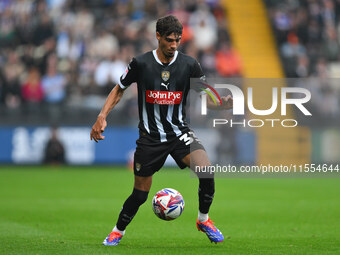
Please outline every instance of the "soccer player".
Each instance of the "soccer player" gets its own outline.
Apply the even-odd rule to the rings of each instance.
[[[204,79],[204,75],[198,62],[193,58],[181,53],[177,49],[180,43],[183,27],[176,17],[170,15],[159,19],[156,24],[156,35],[158,42],[158,48],[154,50],[133,58],[120,80],[119,84],[112,89],[91,130],[91,138],[97,142],[104,139],[103,132],[107,125],[106,117],[119,101],[130,84],[136,82],[138,87],[139,129],[140,134],[134,156],[134,186],[132,194],[126,200],[120,213],[116,224],[112,231],[104,241],[103,245],[118,245],[125,233],[125,229],[137,212],[139,208],[147,199],[154,173],[160,170],[169,154],[172,156],[181,169],[192,166],[209,166],[210,162],[204,148],[193,134],[185,120],[185,113],[186,99],[190,85],[190,78],[199,78]],[[208,178],[199,178],[199,187],[198,191],[199,201],[198,219],[196,224],[198,229],[206,234],[210,241],[215,243],[223,241],[224,237],[207,215],[214,196],[215,188],[214,177]],[[229,110],[232,106],[232,97],[223,97],[221,108]],[[216,107],[209,97],[207,104],[209,108]]]

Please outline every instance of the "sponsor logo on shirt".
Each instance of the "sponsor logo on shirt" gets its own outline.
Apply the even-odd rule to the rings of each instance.
[[[146,102],[148,103],[166,105],[170,105],[179,104],[181,103],[182,95],[183,92],[181,91],[156,91],[146,90]]]

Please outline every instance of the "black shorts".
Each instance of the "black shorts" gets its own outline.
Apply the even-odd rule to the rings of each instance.
[[[141,133],[139,138],[136,142],[137,146],[136,151],[134,155],[134,175],[146,177],[151,176],[156,172],[160,170],[164,164],[169,154],[171,155],[181,169],[188,167],[182,161],[182,159],[193,151],[200,149],[205,150],[201,142],[197,139],[192,131],[188,131],[170,141],[164,142],[157,141],[153,139],[147,134]]]

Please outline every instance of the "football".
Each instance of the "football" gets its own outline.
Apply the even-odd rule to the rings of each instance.
[[[169,188],[165,188],[157,192],[153,198],[152,203],[152,208],[157,217],[161,218],[160,219],[168,221],[173,220],[179,217],[182,213],[185,205],[184,200],[182,196],[177,190]]]

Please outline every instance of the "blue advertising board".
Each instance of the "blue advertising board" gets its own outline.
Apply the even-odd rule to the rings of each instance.
[[[135,142],[138,137],[138,129],[126,127],[122,128],[106,128],[105,133],[106,139],[97,143],[90,140],[90,133],[91,129],[88,127],[60,127],[58,130],[58,136],[65,149],[65,157],[68,164],[80,164],[84,165],[97,163],[102,164],[112,163],[113,164],[122,164],[127,162],[129,156],[135,149]],[[51,135],[51,129],[48,127],[20,127],[0,127],[0,163],[31,164],[40,164],[43,160],[45,147]]]
[[[125,164],[132,161],[136,145],[136,141],[139,135],[137,128],[125,127],[108,127],[103,134],[106,138],[98,143],[90,140],[91,127],[58,127],[58,137],[65,149],[65,159],[68,164],[79,165],[104,164]],[[35,127],[17,126],[19,127],[0,127],[0,164],[38,164],[43,163],[46,144],[51,136],[51,128],[39,126]],[[235,136],[237,150],[235,163],[254,163],[256,160],[256,141],[254,132],[236,132]],[[197,134],[204,145],[212,162],[216,161],[215,148],[216,144],[211,141],[216,141],[217,133],[210,130],[202,129],[198,129]],[[175,165],[175,161],[169,158],[166,162],[166,165]]]

